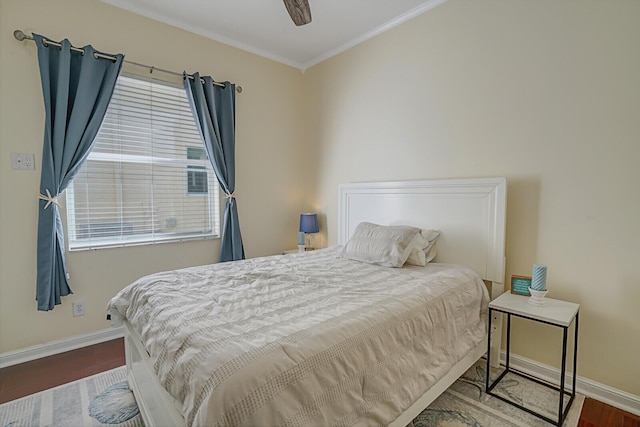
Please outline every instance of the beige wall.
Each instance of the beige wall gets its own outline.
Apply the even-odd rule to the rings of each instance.
[[[549,296],[580,303],[579,375],[640,396],[640,244],[640,200],[638,196],[640,148],[640,1],[552,0],[452,0],[411,21],[308,70],[305,75],[309,141],[317,170],[317,203],[329,222],[322,229],[330,244],[336,242],[338,184],[363,181],[495,176],[508,177],[507,274],[530,274],[533,262],[548,264]],[[514,325],[514,352],[540,362],[559,367],[561,334],[550,328],[517,321]]]
[[[640,51],[639,2],[628,0],[601,1],[585,0],[452,0],[393,30],[314,67],[302,75],[299,71],[94,1],[0,0],[0,281],[0,353],[105,328],[104,307],[110,297],[129,282],[148,272],[216,261],[219,240],[71,253],[68,258],[74,293],[51,313],[36,313],[34,301],[36,214],[43,112],[34,44],[16,42],[10,34],[15,28],[39,32],[57,40],[68,36],[75,45],[90,43],[100,50],[126,53],[131,60],[174,70],[196,70],[241,84],[245,90],[237,99],[237,192],[242,229],[248,256],[268,255],[294,246],[298,212],[312,209],[321,213],[321,232],[315,245],[336,243],[337,184],[346,182],[487,176],[508,176],[507,274],[529,274],[533,262],[548,264],[550,296],[581,303],[579,375],[640,396],[640,309],[640,245],[640,199],[638,195],[640,147]],[[514,325],[514,352],[557,367],[561,335],[549,328],[519,322]],[[35,152],[37,171],[13,171],[10,167],[10,152]],[[73,319],[70,306],[72,301],[85,301],[88,315]]]
[[[0,0],[0,201],[0,354],[110,327],[105,318],[105,303],[120,289],[140,276],[156,271],[213,262],[218,259],[219,240],[76,252],[68,254],[67,260],[74,294],[63,299],[63,304],[50,313],[37,312],[35,301],[36,227],[44,113],[35,45],[30,42],[17,42],[12,35],[13,30],[35,31],[56,40],[67,37],[77,46],[92,44],[97,50],[126,53],[126,59],[170,70],[196,72],[213,75],[216,80],[229,80],[241,85],[244,91],[237,96],[237,177],[236,192],[246,252],[249,257],[273,254],[296,246],[297,213],[307,210],[304,174],[300,93],[303,77],[300,71],[124,11],[94,0]],[[36,171],[16,171],[11,169],[11,152],[35,153]],[[71,303],[75,301],[84,301],[87,309],[84,317],[72,317]]]

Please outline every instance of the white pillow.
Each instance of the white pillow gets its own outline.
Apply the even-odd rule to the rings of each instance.
[[[441,235],[439,231],[427,229],[422,229],[418,236],[414,241],[414,245],[406,261],[407,264],[411,265],[424,266],[435,258],[437,250],[436,249],[436,239]]]
[[[415,240],[421,238],[420,229],[415,227],[405,226],[384,226],[365,222],[361,222],[356,228],[352,236],[345,246],[342,252],[342,256],[346,258],[367,263],[389,267],[402,267],[407,259],[411,251],[415,245]]]

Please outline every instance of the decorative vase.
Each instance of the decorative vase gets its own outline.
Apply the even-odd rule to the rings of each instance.
[[[547,301],[545,297],[548,291],[546,290],[542,291],[536,290],[530,287],[529,286],[530,298],[528,299],[528,303],[537,306],[545,306],[547,305]]]

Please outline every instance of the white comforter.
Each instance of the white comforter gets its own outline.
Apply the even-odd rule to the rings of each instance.
[[[472,271],[461,266],[434,264],[423,267],[385,268],[347,260],[339,257],[339,247],[302,254],[261,258],[197,267],[149,275],[126,287],[109,302],[108,311],[115,326],[125,317],[140,335],[162,385],[181,404],[187,425],[212,426],[250,425],[254,426],[385,425],[394,420],[484,337],[486,330],[487,291],[480,277]]]

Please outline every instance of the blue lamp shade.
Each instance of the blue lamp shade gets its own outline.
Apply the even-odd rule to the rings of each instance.
[[[317,214],[312,213],[300,214],[300,226],[299,231],[306,233],[319,233],[318,218]]]

